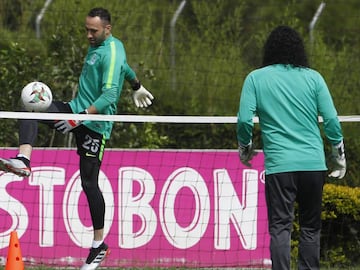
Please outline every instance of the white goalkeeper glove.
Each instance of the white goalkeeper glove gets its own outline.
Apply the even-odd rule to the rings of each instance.
[[[57,121],[54,125],[55,129],[59,130],[58,131],[63,133],[63,134],[67,133],[80,125],[83,121],[81,120],[59,120],[61,121]],[[87,110],[84,111],[79,113],[80,114],[87,114]]]
[[[153,95],[141,85],[139,89],[134,91],[133,94],[133,99],[136,106],[136,107],[145,108],[151,105],[152,103],[151,99],[152,100],[154,99]]]
[[[254,146],[252,143],[252,141],[249,141],[251,142],[247,145],[243,145],[240,143],[238,143],[238,149],[240,160],[245,166],[250,167],[251,167],[250,161],[252,160],[252,159],[256,154],[254,150]]]
[[[330,165],[332,170],[329,175],[329,177],[341,179],[345,176],[346,172],[346,161],[344,145],[343,141],[342,141],[337,145],[332,146],[331,157],[330,161],[331,163]]]

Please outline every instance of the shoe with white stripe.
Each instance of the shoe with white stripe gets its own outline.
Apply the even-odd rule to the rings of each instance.
[[[14,158],[6,159],[0,158],[0,170],[6,172],[10,172],[15,174],[21,177],[26,177],[30,176],[31,172],[31,168],[26,165],[22,159],[23,158]]]
[[[90,252],[85,263],[80,269],[81,270],[95,270],[99,265],[106,257],[106,256],[110,254],[110,250],[109,250],[107,245],[103,242],[98,248],[92,248],[91,247]]]

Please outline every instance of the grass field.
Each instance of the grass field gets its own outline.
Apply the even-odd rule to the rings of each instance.
[[[210,270],[214,269],[219,270],[264,270],[269,270],[269,268],[256,268],[258,269],[250,268],[200,268],[203,270]],[[25,270],[29,269],[34,270],[64,270],[79,269],[77,268],[73,268],[69,267],[63,268],[59,268],[39,267],[25,267]],[[113,268],[100,267],[97,269],[102,270],[107,270],[105,269],[112,270],[130,270],[134,269],[139,270],[137,269],[152,270],[159,270],[160,268]],[[360,266],[356,267],[344,268],[320,268],[323,270],[360,270]],[[195,268],[185,268],[182,270],[195,270]],[[0,270],[5,270],[5,266],[0,266]],[[181,268],[174,268],[174,270],[181,270]],[[164,269],[165,268],[161,268],[162,269]]]

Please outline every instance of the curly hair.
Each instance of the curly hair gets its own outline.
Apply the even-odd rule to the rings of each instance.
[[[276,64],[280,64],[291,65],[297,67],[309,67],[308,61],[303,41],[300,35],[295,30],[288,26],[278,26],[271,32],[266,41],[264,47],[263,66],[266,66]]]

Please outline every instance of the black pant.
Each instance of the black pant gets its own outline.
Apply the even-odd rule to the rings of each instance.
[[[80,157],[79,166],[82,186],[87,198],[90,210],[93,226],[95,230],[104,228],[105,203],[102,193],[98,185],[98,178],[105,145],[105,140],[102,134],[93,131],[82,125],[80,126],[72,130],[76,140],[77,148],[77,152]],[[47,125],[51,128],[54,128],[55,120],[43,120],[21,119],[19,121],[19,144],[27,144],[34,145],[38,132],[38,123],[42,123]],[[46,112],[51,113],[73,113],[68,103],[54,101]]]
[[[271,239],[270,248],[272,263],[272,269],[277,270],[290,270],[291,233],[294,217],[294,205],[297,200],[299,208],[299,220],[300,230],[298,268],[298,270],[313,269],[319,269],[320,253],[321,212],[322,196],[325,177],[325,171],[301,171],[299,172],[289,172],[267,175],[266,174],[265,189],[268,215],[269,231]]]
[[[54,128],[54,124],[57,122],[53,120],[43,120],[23,119],[19,119],[19,143],[20,145],[25,144],[29,144],[33,146],[35,143],[37,138],[38,132],[38,123],[42,123],[48,125],[50,128]],[[57,101],[53,101],[49,108],[48,108],[46,112],[49,113],[73,113],[68,103]]]
[[[88,202],[92,219],[93,227],[96,230],[104,228],[105,204],[103,195],[98,185],[98,178],[105,145],[105,140],[103,135],[93,131],[82,125],[73,130],[76,139],[77,147],[77,152],[80,157],[80,172],[82,187],[86,195]]]

